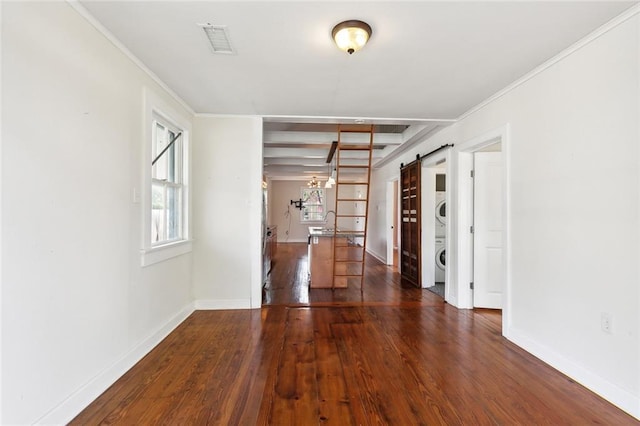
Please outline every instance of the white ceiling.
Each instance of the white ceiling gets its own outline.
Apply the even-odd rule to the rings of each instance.
[[[81,5],[197,113],[264,115],[277,130],[265,129],[265,147],[270,143],[329,143],[337,137],[331,132],[314,132],[312,127],[299,126],[291,133],[282,129],[282,123],[319,123],[353,122],[353,118],[365,118],[368,122],[412,125],[403,133],[378,136],[387,141],[395,137],[395,145],[415,142],[421,136],[449,123],[471,108],[555,55],[637,2],[610,1],[529,2],[387,1],[280,1],[164,1],[82,1]],[[350,56],[336,48],[330,36],[333,25],[348,19],[360,19],[370,24],[373,30],[371,40],[363,50]],[[201,26],[202,22],[226,26],[236,53],[232,55],[213,54]],[[280,153],[265,149],[265,162],[285,161],[302,163],[305,156],[315,156],[301,147]],[[264,169],[270,177],[300,176],[315,169],[299,167]],[[322,162],[315,158],[316,170]],[[394,150],[385,148],[385,155]]]

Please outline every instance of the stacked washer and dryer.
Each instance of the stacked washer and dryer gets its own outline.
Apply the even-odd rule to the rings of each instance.
[[[435,214],[436,223],[435,238],[435,283],[445,283],[446,247],[446,226],[447,222],[446,217],[446,199],[445,174],[438,174],[436,177],[436,188],[435,199],[436,203]]]

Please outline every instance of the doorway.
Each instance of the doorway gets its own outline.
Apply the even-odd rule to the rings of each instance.
[[[448,153],[445,152],[423,161],[422,200],[422,223],[423,229],[422,236],[423,256],[422,260],[423,278],[423,287],[446,300],[447,296],[448,271],[447,252],[448,248],[447,239],[448,230],[447,175],[448,163],[447,159]]]
[[[455,220],[457,229],[455,266],[458,280],[459,307],[502,309],[503,331],[510,322],[509,313],[509,245],[508,176],[509,172],[508,163],[508,124],[481,136],[460,144],[457,159],[457,216]]]
[[[400,230],[399,223],[399,181],[397,177],[387,182],[386,195],[386,203],[387,207],[386,212],[386,221],[387,225],[386,240],[386,264],[398,269],[399,265],[399,234]]]
[[[473,255],[472,259],[473,281],[473,304],[475,308],[502,309],[502,289],[503,285],[502,270],[503,249],[502,244],[502,162],[501,143],[498,142],[474,153],[473,186]]]
[[[396,179],[393,183],[393,215],[392,236],[392,240],[393,260],[392,267],[397,268],[399,264],[399,240],[398,236],[399,228],[399,224],[398,220],[399,216],[399,205],[398,201],[399,197],[398,192],[398,182]]]

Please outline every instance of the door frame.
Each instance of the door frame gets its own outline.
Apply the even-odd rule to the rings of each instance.
[[[503,283],[502,333],[506,338],[511,322],[511,248],[510,178],[510,125],[507,124],[457,145],[457,207],[456,223],[457,235],[456,265],[458,292],[458,307],[473,309],[473,291],[469,288],[473,278],[473,238],[470,231],[473,221],[473,182],[470,176],[473,165],[473,153],[497,142],[501,142],[503,168],[502,179],[503,189],[502,198],[503,204],[502,209],[503,233],[502,237],[503,249],[502,261]]]
[[[430,162],[429,166],[423,163],[421,175],[421,200],[422,204],[421,209],[422,213],[421,224],[422,272],[422,288],[427,288],[435,285],[435,269],[436,265],[435,258],[435,231],[436,227],[435,210],[435,197],[436,169],[430,165],[435,162]],[[445,291],[446,289],[446,276],[445,278]]]
[[[447,190],[445,194],[445,200],[447,204],[447,217],[449,214],[450,184],[449,177],[451,173],[450,167],[451,163],[451,150],[446,150],[422,160],[421,185],[422,217],[422,230],[427,232],[422,232],[421,236],[422,240],[422,288],[426,288],[435,284],[435,271],[436,265],[435,260],[436,252],[434,243],[436,222],[435,210],[436,208],[436,174],[443,174],[447,176]],[[444,300],[449,301],[449,258],[448,254],[450,245],[449,240],[451,226],[447,226],[445,233],[445,250],[447,254],[447,263],[444,270]],[[445,163],[444,168],[436,166]],[[429,273],[425,280],[425,272]]]
[[[445,268],[445,301],[450,302],[451,298],[451,277],[450,258],[449,254],[452,246],[451,239],[451,226],[449,225],[451,200],[451,183],[450,176],[452,176],[452,150],[447,149],[433,155],[422,160],[421,185],[421,201],[422,227],[423,231],[427,227],[426,232],[421,232],[422,256],[423,289],[430,281],[424,279],[424,272],[435,269],[435,248],[433,239],[435,232],[435,175],[439,172],[444,172],[447,180],[447,188],[445,197],[447,208],[448,223],[446,228],[445,235],[446,240],[445,245],[447,256]],[[435,167],[444,162],[445,164],[444,170]]]
[[[400,177],[397,175],[387,180],[386,185],[386,236],[385,234],[386,242],[386,265],[393,265],[394,247],[393,249],[394,231],[399,245],[400,235],[399,216],[400,212],[399,193],[397,195],[395,202],[394,201],[394,184],[398,187],[399,192],[399,183]],[[395,214],[398,219],[398,223],[394,223],[394,205],[396,208]],[[398,264],[398,269],[400,268],[400,264]]]

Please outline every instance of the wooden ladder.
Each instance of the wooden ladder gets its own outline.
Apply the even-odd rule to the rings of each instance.
[[[368,217],[370,179],[373,145],[373,125],[365,125],[353,126],[339,125],[338,130],[338,137],[336,153],[336,202],[334,223],[333,254],[333,279],[332,288],[344,288],[358,284],[363,293],[363,280]]]

